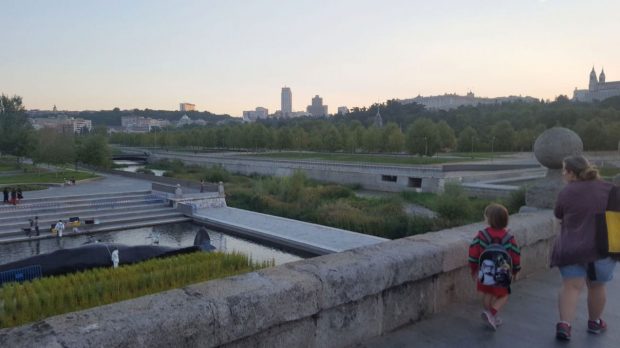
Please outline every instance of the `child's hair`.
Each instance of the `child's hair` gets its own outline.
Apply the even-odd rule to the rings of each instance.
[[[484,211],[484,215],[489,225],[493,228],[498,229],[502,229],[507,227],[508,223],[509,215],[507,209],[503,205],[496,203],[492,203],[486,207]]]

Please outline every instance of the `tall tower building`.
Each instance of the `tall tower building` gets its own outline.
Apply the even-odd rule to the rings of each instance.
[[[292,110],[292,93],[290,88],[288,87],[283,87],[281,93],[281,108],[282,116],[287,117],[291,116]]]
[[[327,105],[323,105],[323,99],[317,95],[312,99],[312,101],[311,105],[307,106],[307,112],[316,117],[325,116],[327,116],[328,112],[328,107]]]
[[[590,90],[594,90],[597,88],[598,82],[597,78],[596,73],[593,66],[590,74],[589,83],[589,88]]]

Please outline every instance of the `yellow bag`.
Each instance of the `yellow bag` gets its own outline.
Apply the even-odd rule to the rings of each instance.
[[[605,213],[596,215],[596,233],[597,249],[602,257],[610,256],[616,259],[620,260],[620,187],[614,186],[610,192],[609,195],[607,207]]]
[[[605,213],[606,227],[607,231],[608,251],[610,253],[620,253],[620,212],[616,211],[606,211]]]

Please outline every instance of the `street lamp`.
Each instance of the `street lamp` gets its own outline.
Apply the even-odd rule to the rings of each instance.
[[[491,162],[493,162],[494,146],[494,144],[495,136],[492,136],[491,141]]]

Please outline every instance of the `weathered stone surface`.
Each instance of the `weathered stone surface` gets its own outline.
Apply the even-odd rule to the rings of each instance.
[[[566,156],[581,154],[583,151],[583,144],[581,139],[576,133],[569,129],[561,127],[553,127],[543,132],[536,140],[534,144],[534,153],[537,160],[546,167],[552,169],[562,169],[562,161]]]
[[[541,270],[549,267],[549,263],[552,245],[553,245],[553,238],[546,240],[541,240],[534,244],[531,244],[521,250],[521,256],[522,276],[526,276],[538,270]]]
[[[545,178],[538,180],[526,189],[526,206],[545,209],[553,209],[558,194],[565,185],[562,179],[560,170],[556,169],[549,169]]]
[[[434,306],[436,293],[435,289],[436,285],[433,277],[429,277],[421,280],[400,285],[385,291],[382,296],[383,304],[383,332],[389,332],[403,326],[417,321],[434,312]]]
[[[441,265],[441,271],[445,272],[462,267],[468,256],[469,245],[477,232],[485,227],[482,223],[452,229],[412,236],[406,239],[418,242],[425,242],[430,243],[440,248],[442,264]]]
[[[208,302],[196,301],[181,290],[173,290],[167,292],[64,315],[48,318],[46,322],[56,334],[58,342],[64,347],[167,347],[181,344],[185,346],[213,346],[218,343],[213,341],[216,325]],[[29,344],[17,345],[20,346],[29,346]]]
[[[470,267],[466,266],[442,274],[441,276],[437,277],[435,287],[435,299],[433,312],[441,311],[448,307],[450,304],[467,300],[470,300],[476,296],[476,285],[471,276]]]
[[[45,321],[41,321],[36,323],[13,328],[0,330],[0,347],[39,347],[64,348],[64,346],[60,343],[51,326]]]
[[[326,348],[333,347],[345,347],[372,337],[378,336],[383,332],[382,327],[383,308],[380,295],[374,295],[361,300],[325,310],[320,313],[317,318],[316,347]]]
[[[558,232],[554,229],[555,219],[551,210],[542,210],[534,213],[526,213],[514,215],[510,217],[509,226],[510,233],[514,235],[517,241],[520,246],[526,246],[534,244],[542,240],[546,240],[553,237]]]
[[[350,302],[359,300],[369,295],[377,294],[392,286],[419,279],[441,272],[441,259],[440,248],[429,243],[421,243],[402,239],[356,249],[347,252],[327,255],[285,266],[294,270],[315,275],[322,282],[322,289],[319,295],[319,305],[321,309],[331,308]]]
[[[321,284],[317,278],[307,273],[299,272],[281,267],[276,267],[262,271],[194,285],[187,287],[187,292],[192,295],[207,299],[212,302],[214,314],[217,319],[217,331],[216,336],[220,338],[219,342],[230,342],[268,329],[278,325],[308,317],[319,312],[318,300]]]
[[[315,342],[316,324],[314,318],[308,318],[301,320],[287,323],[272,328],[254,335],[222,346],[224,348],[246,348],[253,347],[257,348],[288,347],[302,348],[309,347],[318,347]]]

